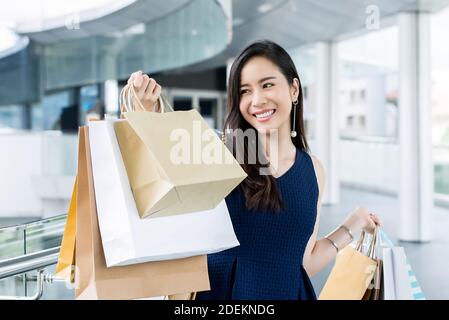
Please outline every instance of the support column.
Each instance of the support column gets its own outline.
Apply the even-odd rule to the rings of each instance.
[[[30,130],[32,129],[32,107],[31,103],[27,102],[28,103],[23,104],[23,111],[22,116],[23,114],[22,120],[23,118],[22,125],[23,129]]]
[[[338,151],[339,136],[338,121],[338,105],[339,97],[338,74],[338,55],[337,46],[333,44],[325,42],[320,42],[316,44],[316,114],[315,150],[312,151],[321,161],[325,169],[326,177],[326,182],[322,204],[335,204],[339,202]]]
[[[235,62],[236,57],[232,57],[226,60],[226,92],[229,88],[228,86],[230,73],[234,60]],[[220,108],[222,123],[222,130],[223,132],[227,129],[225,128],[224,127],[224,121],[226,120],[227,112],[227,108],[226,104],[222,99],[222,103],[219,104]]]
[[[119,92],[118,81],[116,80],[106,80],[104,83],[104,96],[105,110],[106,114],[111,115],[115,115],[119,116]]]
[[[399,115],[400,180],[400,219],[398,236],[400,240],[409,241],[431,241],[431,224],[433,208],[433,170],[431,136],[431,107],[430,90],[431,86],[430,71],[430,31],[429,14],[421,13],[400,13],[399,18],[399,70],[400,74]]]
[[[230,72],[232,65],[235,60],[235,57],[233,57],[228,59],[227,58],[226,65],[226,88],[228,88],[228,84],[229,80]]]
[[[367,134],[371,136],[384,136],[386,133],[386,108],[385,85],[385,81],[384,76],[379,74],[370,76],[367,80],[366,95],[366,105],[367,109],[366,122]]]

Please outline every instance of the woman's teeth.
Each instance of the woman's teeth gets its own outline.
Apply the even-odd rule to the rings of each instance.
[[[274,113],[274,110],[270,110],[270,111],[260,114],[256,114],[255,117],[259,119],[268,117]]]

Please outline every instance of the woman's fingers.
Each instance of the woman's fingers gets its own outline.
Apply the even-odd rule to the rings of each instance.
[[[150,98],[153,104],[153,111],[161,111],[159,110],[158,109],[158,103],[157,103],[161,95],[161,86],[158,84],[157,83],[151,97]]]
[[[371,219],[368,219],[368,221],[364,228],[365,231],[371,234],[373,234],[376,227],[376,223]]]
[[[128,80],[128,84],[133,86],[135,94],[132,95],[134,110],[137,111],[153,111],[157,108],[156,104],[161,94],[161,86],[157,83],[155,79],[151,78],[146,74],[139,70],[131,74]]]
[[[142,71],[138,70],[140,71],[133,72],[129,78],[127,82],[129,84],[133,83],[134,79],[138,76],[141,76],[142,75]]]
[[[150,79],[148,75],[144,74],[142,75],[136,75],[133,81],[134,90],[136,95],[135,99],[141,102],[142,103],[137,103],[136,107],[136,111],[145,111],[145,107],[141,106],[146,104],[145,91],[150,81]]]
[[[370,217],[375,224],[381,226],[379,227],[383,227],[383,225],[382,221],[376,214],[372,213],[370,213]]]
[[[158,84],[157,83],[153,92],[153,94],[156,99],[157,101],[161,95],[161,91],[162,89],[160,85]]]
[[[161,86],[155,82],[154,83],[154,88],[150,91],[149,89],[148,91],[145,95],[145,99],[149,100],[154,103],[155,102],[159,99],[161,92]]]
[[[145,90],[145,94],[148,96],[150,96],[152,95],[155,88],[157,84],[156,82],[153,78],[149,78],[148,76],[148,82],[147,86]]]
[[[135,79],[133,83],[137,93],[144,94],[147,87],[150,81],[150,79],[148,75],[146,74],[142,74],[144,75],[139,75],[135,77]]]

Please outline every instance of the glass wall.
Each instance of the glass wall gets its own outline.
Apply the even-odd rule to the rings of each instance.
[[[25,107],[21,105],[11,105],[9,106],[4,106],[0,107],[0,132],[8,132],[13,131],[17,129],[24,129],[25,125],[25,121],[26,113]]]
[[[100,85],[88,85],[81,87],[80,92],[80,111],[81,115],[79,120],[81,124],[86,124],[88,119],[102,119],[105,112],[104,102],[100,94]]]
[[[78,103],[77,90],[73,89],[68,89],[49,93],[45,95],[40,103],[33,104],[31,108],[32,110],[32,128],[35,130],[56,130],[69,131],[78,125]]]
[[[434,165],[435,187],[435,192],[442,194],[449,195],[449,58],[449,45],[447,41],[447,30],[449,30],[449,8],[431,16],[431,48],[432,88],[431,92],[432,106],[432,142],[434,146]]]
[[[342,137],[367,136],[397,138],[398,132],[398,27],[394,26],[342,41],[338,45],[340,76],[339,84],[340,88],[339,102],[340,124],[340,129]]]

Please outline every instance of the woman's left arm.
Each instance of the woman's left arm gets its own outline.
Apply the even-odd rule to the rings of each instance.
[[[339,227],[322,239],[317,240],[319,226],[321,206],[322,197],[325,185],[325,178],[324,169],[321,163],[315,156],[311,155],[318,183],[319,193],[317,207],[317,216],[313,232],[309,240],[304,253],[303,262],[303,266],[310,278],[312,277],[324,268],[324,267],[335,259],[337,252],[335,245],[341,250],[352,241],[351,235],[343,228]],[[341,225],[343,225],[350,230],[353,235],[357,234],[363,229],[372,233],[376,224],[382,225],[381,221],[377,216],[370,214],[366,208],[359,207],[349,215]]]

